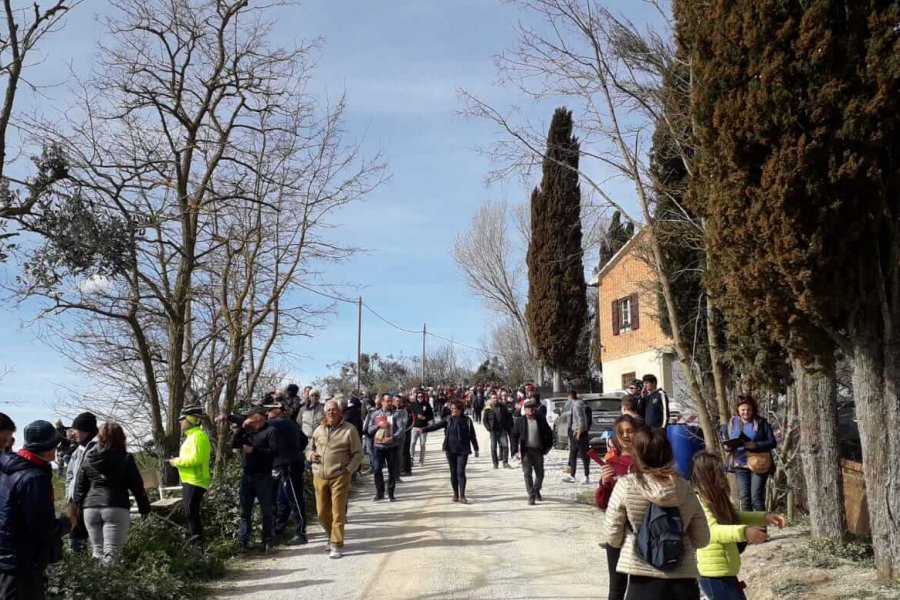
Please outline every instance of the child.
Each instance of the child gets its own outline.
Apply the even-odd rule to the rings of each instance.
[[[723,463],[719,456],[708,452],[700,452],[693,457],[691,482],[705,512],[710,532],[710,543],[705,547],[697,550],[697,556],[700,586],[708,600],[747,600],[737,576],[741,565],[738,543],[762,543],[768,540],[766,525],[770,524],[782,528],[786,526],[786,519],[780,515],[757,512],[738,512],[731,501]]]

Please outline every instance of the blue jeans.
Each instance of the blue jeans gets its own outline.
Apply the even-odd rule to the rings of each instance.
[[[491,445],[491,454],[493,465],[498,466],[499,462],[507,463],[509,455],[509,440],[507,436],[507,432],[505,431],[490,431]]]
[[[746,600],[745,594],[739,587],[739,582],[737,577],[700,577],[699,580],[700,587],[708,600]]]
[[[768,478],[768,474],[753,473],[748,468],[742,467],[735,467],[735,472],[740,500],[740,509],[743,511],[751,511],[766,512],[765,498],[766,484]]]

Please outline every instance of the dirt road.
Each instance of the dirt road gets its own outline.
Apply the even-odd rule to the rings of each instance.
[[[487,435],[478,424],[481,458],[471,457],[468,470],[468,505],[452,504],[448,468],[440,449],[443,439],[440,433],[429,435],[426,463],[397,485],[397,502],[373,502],[374,487],[370,477],[364,478],[351,497],[344,558],[332,561],[325,552],[325,538],[317,524],[309,527],[310,544],[300,547],[281,547],[273,556],[249,560],[216,587],[215,597],[257,600],[318,599],[505,599],[596,598],[606,595],[605,553],[598,546],[603,514],[589,506],[574,503],[556,490],[574,484],[558,484],[561,453],[553,452],[542,506],[527,506],[521,469],[494,470],[491,463]]]

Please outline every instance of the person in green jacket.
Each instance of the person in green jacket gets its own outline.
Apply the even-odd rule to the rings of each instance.
[[[693,459],[691,482],[705,512],[710,533],[710,544],[697,550],[697,561],[700,587],[708,600],[746,600],[743,583],[737,579],[741,564],[739,544],[766,542],[769,538],[766,526],[771,525],[781,528],[786,527],[786,520],[782,515],[760,512],[739,512],[730,499],[730,488],[725,475],[724,464],[718,455],[708,452],[699,452]]]
[[[185,439],[180,448],[179,457],[167,460],[171,465],[178,469],[183,491],[183,503],[191,541],[202,542],[203,528],[201,513],[201,505],[203,497],[210,484],[210,444],[208,436],[201,426],[201,420],[205,414],[201,406],[195,405],[183,409],[179,417],[180,428],[185,434]]]

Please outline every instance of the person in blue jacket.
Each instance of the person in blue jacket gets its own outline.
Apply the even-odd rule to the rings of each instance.
[[[43,599],[46,595],[46,578],[44,574],[48,565],[62,558],[62,537],[70,531],[74,519],[55,515],[52,465],[59,439],[55,426],[47,421],[38,420],[25,427],[25,445],[20,451],[0,454],[0,600]]]
[[[741,438],[742,433],[746,440],[742,444],[731,449],[732,461],[737,483],[742,511],[766,512],[765,491],[771,467],[765,472],[758,472],[758,469],[752,470],[748,464],[748,458],[755,454],[758,458],[768,453],[768,462],[771,466],[771,451],[776,448],[777,442],[773,431],[767,420],[759,415],[758,406],[755,400],[749,395],[742,395],[737,398],[736,407],[737,415],[732,417],[728,424],[724,426],[724,436],[725,440]]]

